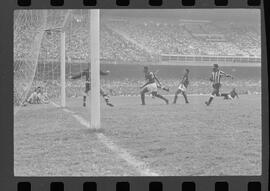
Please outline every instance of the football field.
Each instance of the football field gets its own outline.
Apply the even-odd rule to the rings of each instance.
[[[140,97],[133,96],[127,97],[110,97],[115,107],[107,107],[101,97],[101,131],[94,131],[89,128],[90,112],[90,106],[83,108],[81,97],[67,99],[67,108],[63,109],[54,104],[30,105],[21,108],[14,118],[14,170],[15,176],[141,176],[176,176],[202,176],[237,175],[261,175],[261,95],[240,95],[240,99],[236,99],[232,101],[226,101],[221,98],[215,98],[211,106],[207,107],[203,102],[208,100],[208,96],[189,96],[190,104],[184,104],[183,98],[180,94],[176,105],[171,104],[167,105],[161,100],[147,96],[145,106],[140,105]],[[173,97],[168,96],[171,103]],[[53,101],[58,104],[57,100]]]

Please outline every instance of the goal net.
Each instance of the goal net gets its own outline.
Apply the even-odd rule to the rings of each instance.
[[[14,98],[15,114],[31,94],[37,87],[41,87],[42,90],[50,100],[59,101],[61,89],[60,84],[61,37],[61,33],[65,33],[65,51],[66,71],[65,75],[66,79],[66,97],[79,96],[83,92],[84,82],[86,80],[80,79],[71,82],[70,78],[72,75],[80,73],[88,67],[89,33],[89,18],[88,11],[78,10],[55,10],[29,11],[17,10],[14,15]]]
[[[23,102],[26,98],[32,83],[35,73],[36,68],[38,61],[40,47],[47,21],[47,11],[27,11],[22,10],[14,12],[14,99],[15,109],[15,113]]]

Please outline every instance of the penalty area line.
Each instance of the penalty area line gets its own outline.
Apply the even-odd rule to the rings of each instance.
[[[159,174],[154,172],[148,168],[146,164],[144,162],[140,161],[139,161],[128,152],[125,149],[121,148],[118,146],[110,139],[102,133],[95,133],[99,141],[114,153],[120,158],[124,160],[130,165],[134,168],[143,176],[159,176]],[[68,109],[64,108],[62,108],[62,110],[70,114],[82,125],[88,128],[90,128],[90,124],[82,117],[76,114],[72,111]],[[50,102],[52,105],[58,108],[61,108],[61,106],[53,102]]]

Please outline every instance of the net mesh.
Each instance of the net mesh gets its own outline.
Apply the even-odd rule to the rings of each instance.
[[[36,72],[32,87],[36,87],[38,86],[43,87],[49,98],[57,102],[59,101],[61,91],[60,76],[61,43],[60,41],[61,37],[61,32],[65,32],[65,43],[66,87],[66,96],[69,97],[76,96],[80,95],[83,91],[85,79],[82,76],[81,79],[76,80],[72,80],[69,78],[73,75],[76,75],[80,73],[88,67],[87,61],[89,57],[88,53],[89,45],[88,46],[89,38],[89,26],[88,12],[80,10],[75,10],[71,11],[67,11],[60,14],[61,18],[59,18],[62,22],[66,23],[59,28],[58,22],[52,22],[43,35],[43,39],[41,43],[40,55]],[[50,20],[59,15],[58,13],[54,17],[52,13]]]
[[[16,106],[20,106],[27,96],[32,83],[34,77],[38,59],[41,42],[46,24],[47,15],[47,11],[29,11],[21,10],[19,11],[15,11],[14,16],[14,103]],[[18,107],[16,107],[15,112],[17,111]]]
[[[85,35],[80,37],[77,30],[83,29],[87,30],[87,14],[81,11],[59,10],[19,10],[14,12],[14,97],[15,113],[16,113],[36,87],[42,87],[45,92],[49,93],[49,97],[58,97],[60,93],[60,32],[66,32],[66,53],[67,67],[66,71],[70,73],[66,76],[70,76],[72,72],[78,72],[83,70],[82,60],[87,58],[87,36],[88,33],[84,31]],[[74,69],[71,65],[71,63],[79,65]],[[83,47],[78,51],[74,51],[77,47]],[[74,40],[74,36],[76,36],[77,40]],[[83,25],[85,27],[79,27]]]

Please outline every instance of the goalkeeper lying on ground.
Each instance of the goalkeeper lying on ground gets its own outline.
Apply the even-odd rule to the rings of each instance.
[[[37,87],[34,91],[24,103],[23,105],[26,106],[28,104],[45,104],[49,103],[48,98],[43,92],[41,87]]]
[[[82,72],[76,75],[71,77],[71,79],[77,79],[83,77],[81,76],[85,76],[85,89],[83,97],[83,105],[85,108],[86,104],[86,97],[88,94],[88,93],[91,89],[90,75],[90,71],[88,67],[87,69],[86,69]],[[108,106],[112,107],[115,106],[111,103],[110,102],[108,94],[107,95],[101,87],[100,89],[100,93],[104,99],[105,101]],[[101,75],[107,75],[111,72],[107,71],[102,71],[101,69],[100,74]]]

